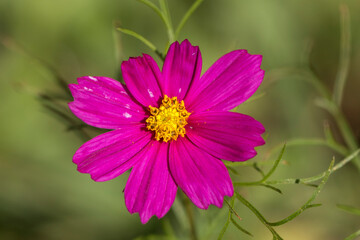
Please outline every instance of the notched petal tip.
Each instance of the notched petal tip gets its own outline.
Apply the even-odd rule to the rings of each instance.
[[[75,100],[68,105],[71,111],[79,118],[87,124],[95,127],[107,129],[117,129],[124,125],[131,124],[142,121],[145,116],[144,108],[133,98],[128,94],[128,90],[119,82],[113,79],[106,77],[101,77],[85,76],[77,79],[79,84],[69,84],[68,86],[73,97]]]
[[[163,93],[171,97],[177,96],[179,100],[183,100],[188,93],[191,85],[193,81],[198,81],[200,77],[202,65],[202,60],[200,51],[198,46],[192,46],[190,42],[186,38],[181,44],[178,42],[174,42],[170,47],[166,56],[162,70],[163,77],[163,81],[160,83]]]
[[[80,87],[76,84],[71,83],[73,84],[68,84],[68,87],[73,97],[76,95],[79,88]]]
[[[122,61],[121,68],[122,74],[128,90],[137,101],[146,107],[150,105],[156,105],[158,100],[162,95],[159,84],[161,82],[162,76],[159,68],[157,64],[153,58],[149,55],[143,53],[143,56],[134,57],[130,57],[127,61]]]
[[[133,126],[128,126],[118,130],[114,130],[100,135],[83,144],[76,152],[73,157],[73,161],[77,166],[77,170],[81,173],[85,173],[89,174],[93,180],[98,182],[110,180],[120,175],[135,165],[139,161],[143,159],[143,155],[147,153],[143,149],[151,140],[151,134],[147,132],[142,131],[140,125],[135,125]]]
[[[168,144],[156,141],[148,144],[148,145],[144,151],[146,152],[141,162],[139,162],[133,167],[126,185],[124,193],[126,207],[131,214],[135,213],[139,213],[141,221],[144,225],[152,216],[163,217],[168,212],[172,205],[176,195],[177,187],[168,169]]]
[[[144,218],[146,217],[141,217],[141,216],[139,213],[140,220],[142,224],[146,224],[151,218],[152,217],[148,217]]]
[[[131,212],[128,208],[128,212],[129,211],[131,215],[138,214],[139,218],[140,218],[140,222],[145,225],[146,224],[155,216],[158,220],[162,218],[163,217],[165,216],[163,215],[164,216],[150,215],[146,215],[133,211]]]
[[[222,208],[224,206],[225,196],[230,197],[230,198],[234,195],[234,191],[233,184],[231,190],[228,194],[225,194],[221,199],[218,205],[213,204],[215,205],[213,206],[219,207],[217,208]]]
[[[92,180],[96,182],[103,182],[108,181],[114,179],[114,177],[103,177],[105,176],[100,177],[96,176],[92,176],[90,175]]]
[[[195,145],[214,156],[218,158],[230,161],[245,161],[256,156],[257,154],[254,148],[261,145],[265,144],[265,142],[261,135],[265,130],[262,124],[250,116],[233,112],[214,112],[210,111],[191,115],[189,119],[189,126],[187,129],[187,136]]]

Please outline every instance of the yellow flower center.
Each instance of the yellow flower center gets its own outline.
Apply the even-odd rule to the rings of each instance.
[[[185,127],[187,120],[190,114],[185,108],[184,101],[178,102],[177,97],[169,98],[166,94],[159,108],[149,106],[149,110],[151,114],[146,120],[148,130],[155,131],[155,139],[159,142],[161,138],[165,142],[172,140],[170,139],[176,140],[180,134],[183,138],[186,132]]]

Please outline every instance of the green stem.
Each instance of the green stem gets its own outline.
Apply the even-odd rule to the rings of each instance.
[[[166,23],[166,19],[163,13],[155,4],[148,0],[137,0],[142,3],[143,3],[152,9],[153,9],[156,14],[158,14],[158,15],[164,23],[165,25]]]
[[[193,209],[191,201],[186,197],[185,198],[185,206],[189,222],[190,228],[191,238],[192,240],[196,240],[198,239],[197,237],[195,225],[193,211]]]
[[[235,191],[235,195],[237,199],[253,212],[258,219],[266,226],[273,235],[274,239],[282,240],[282,239],[279,235],[272,227],[267,221],[255,207],[238,193],[236,192]]]
[[[358,145],[354,135],[353,136],[352,131],[347,121],[342,113],[340,109],[337,109],[336,114],[335,112],[334,117],[346,142],[352,152],[358,148]],[[360,162],[357,162],[358,167],[360,170]]]
[[[308,184],[317,181],[321,179],[326,175],[327,171],[313,177],[308,178],[296,179],[285,179],[281,180],[267,181],[263,183],[265,184],[273,185],[282,184]],[[360,151],[360,149],[359,149],[354,152],[336,164],[331,170],[332,173],[340,169],[341,168],[353,159],[359,155]]]
[[[322,83],[317,75],[311,70],[312,72],[307,73],[309,74],[304,73],[306,78],[305,78],[308,82],[314,86],[314,87],[320,94],[322,96],[326,99],[331,99],[331,94],[328,88]],[[306,76],[307,75],[309,76]]]
[[[317,101],[317,104],[321,107],[327,110],[334,118],[345,141],[350,151],[352,152],[359,148],[355,137],[353,134],[348,122],[347,121],[344,116],[340,109],[333,101],[326,99],[322,99]],[[354,158],[353,163],[354,161],[354,163],[360,172],[360,158]]]
[[[308,201],[298,210],[289,216],[285,218],[282,220],[275,222],[268,222],[269,225],[274,226],[279,226],[292,220],[299,215],[304,211],[312,207],[316,207],[322,205],[320,204],[311,204],[315,199],[322,189],[327,181],[332,171],[334,164],[335,160],[333,159],[327,171],[326,171],[324,176],[320,184],[316,189]]]
[[[264,175],[262,179],[258,181],[252,182],[233,182],[234,186],[241,186],[246,185],[244,186],[255,185],[260,185],[264,182],[273,174],[280,162],[284,153],[286,148],[286,144],[285,144],[282,149],[278,157],[274,163],[272,167],[266,175]]]
[[[160,51],[158,51],[154,44],[147,39],[141,35],[131,30],[119,27],[115,28],[120,32],[126,34],[135,38],[142,42],[144,44],[157,54],[162,61],[164,61],[164,57]]]
[[[359,230],[352,234],[343,240],[352,240],[358,237],[359,235],[360,237],[360,228]]]
[[[236,198],[232,198],[231,201],[231,203],[229,203],[224,197],[224,202],[228,205],[229,209],[229,210],[232,214],[236,214],[235,215],[239,220],[243,220],[242,219],[239,215],[234,209],[233,206],[234,208],[234,199]]]
[[[181,20],[175,32],[175,38],[177,38],[178,37],[180,32],[185,24],[189,18],[193,13],[199,6],[203,1],[204,0],[196,0],[194,3],[185,14]]]
[[[337,207],[352,214],[359,215],[360,217],[360,209],[350,206],[342,204],[337,204]]]
[[[340,49],[340,53],[339,66],[335,82],[333,96],[333,100],[337,106],[341,106],[343,95],[345,85],[349,70],[350,61],[351,43],[350,17],[349,9],[347,5],[343,4],[340,7],[340,20],[341,26]]]
[[[167,29],[169,41],[171,43],[175,41],[175,35],[170,16],[168,7],[167,0],[159,0],[161,10],[164,16],[165,22],[165,24]]]
[[[323,98],[321,102],[322,103],[322,107],[326,109],[334,118],[346,143],[348,148],[347,152],[355,151],[359,146],[345,117],[341,111],[338,105],[332,100],[331,95],[329,91],[326,87],[315,74],[314,72],[302,70],[290,69],[280,70],[280,73],[273,73],[276,79],[282,78],[284,75],[295,74],[303,76],[305,80],[314,86],[314,87],[319,93]],[[319,142],[318,140],[317,144],[326,145],[330,147],[344,156],[344,148],[339,144],[332,142]],[[360,172],[360,158],[355,158],[353,161]],[[280,78],[275,76],[280,75]]]

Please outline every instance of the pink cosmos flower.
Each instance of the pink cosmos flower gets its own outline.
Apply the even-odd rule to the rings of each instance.
[[[175,42],[170,46],[161,72],[151,56],[145,54],[141,57],[135,57],[123,62],[121,68],[126,86],[111,78],[90,76],[78,78],[78,84],[68,85],[75,100],[69,104],[71,111],[86,123],[97,128],[114,129],[92,139],[79,148],[73,157],[73,161],[78,167],[78,172],[90,174],[94,181],[106,181],[114,178],[132,168],[124,193],[126,206],[130,213],[139,213],[141,222],[146,223],[154,214],[160,219],[168,212],[175,198],[178,186],[198,208],[207,209],[210,204],[222,207],[224,196],[232,196],[234,191],[228,171],[221,159],[232,161],[246,161],[257,154],[253,147],[265,144],[261,136],[265,130],[261,123],[249,116],[229,111],[246,100],[257,90],[263,79],[264,71],[260,69],[262,55],[250,55],[246,50],[235,50],[218,59],[201,77],[202,60],[199,48],[191,45],[187,39],[181,43]]]

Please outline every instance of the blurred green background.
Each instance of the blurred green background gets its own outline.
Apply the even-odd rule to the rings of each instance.
[[[123,191],[128,173],[109,182],[97,183],[92,181],[88,175],[78,173],[71,157],[83,141],[45,110],[35,96],[38,91],[53,92],[59,91],[51,71],[38,62],[36,58],[42,59],[54,66],[69,83],[84,75],[100,75],[117,78],[120,60],[146,52],[155,55],[139,41],[114,31],[114,21],[147,37],[162,50],[167,42],[166,31],[157,15],[144,5],[134,0],[72,0],[54,1],[32,0],[0,0],[0,81],[0,240],[27,239],[88,239],[132,239],[144,235],[161,233],[167,220],[172,219],[174,214],[170,213],[162,220],[153,219],[146,225],[141,224],[137,215],[130,215],[124,206]],[[217,58],[234,49],[247,49],[251,54],[263,54],[263,67],[266,71],[266,78],[258,93],[266,93],[261,99],[239,106],[239,111],[253,116],[264,124],[268,132],[267,144],[259,149],[259,154],[255,160],[261,160],[275,146],[295,137],[323,137],[323,122],[326,118],[335,130],[331,117],[313,104],[317,94],[312,87],[301,78],[281,73],[284,69],[301,67],[309,61],[321,79],[332,89],[338,65],[340,37],[339,10],[340,3],[348,4],[351,15],[352,45],[350,70],[343,103],[343,109],[358,139],[360,135],[360,30],[360,1],[320,0],[316,1],[270,0],[205,0],[182,30],[179,40],[187,38],[202,51],[204,69],[208,68]],[[360,207],[360,178],[357,170],[350,164],[332,175],[316,202],[324,203],[322,207],[308,210],[291,222],[276,228],[284,239],[342,239],[360,228],[360,217],[353,216],[336,208],[335,203],[342,203]],[[297,209],[311,196],[312,188],[297,185],[281,186],[283,195],[258,187],[238,188],[269,220],[274,221],[285,217]],[[338,156],[325,147],[289,147],[284,155],[288,164],[280,166],[272,178],[309,177],[321,172],[327,168],[333,155],[339,160]],[[207,211],[196,210],[197,230],[201,239],[216,239],[227,217],[227,208],[220,210],[214,207]],[[239,223],[254,234],[253,238],[247,236],[230,226],[223,239],[272,239],[270,233],[246,208],[237,203],[236,208],[243,220]],[[194,0],[168,0],[174,23],[178,22]],[[246,181],[259,179],[260,175],[250,168],[242,168],[239,180]]]

